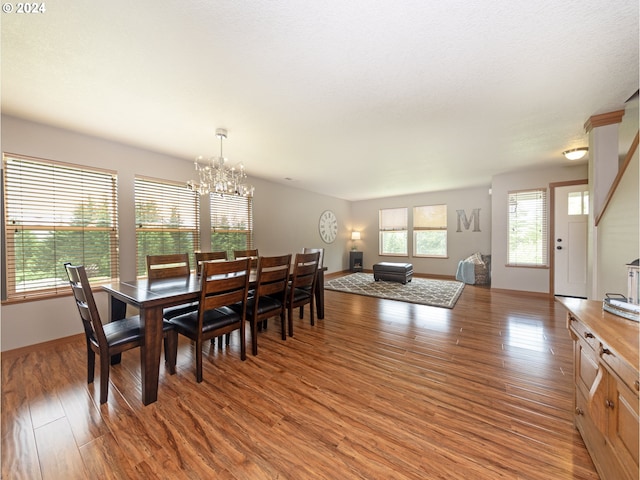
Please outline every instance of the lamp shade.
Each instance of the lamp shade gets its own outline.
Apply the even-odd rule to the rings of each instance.
[[[351,239],[354,240],[360,240],[361,236],[359,231],[352,231],[351,235]]]
[[[569,150],[563,152],[563,155],[569,160],[577,160],[581,159],[586,155],[588,151],[588,147],[579,147],[581,148],[576,148]]]

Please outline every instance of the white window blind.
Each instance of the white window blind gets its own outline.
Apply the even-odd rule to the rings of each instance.
[[[117,178],[115,172],[59,162],[11,154],[4,154],[4,199],[6,284],[3,293],[3,298],[11,299],[36,297],[70,291],[63,263],[68,262],[85,265],[90,282],[94,283],[105,281],[118,276],[118,241],[116,200],[117,194]]]
[[[413,208],[414,256],[447,257],[447,205],[429,205],[427,206],[418,206]]]
[[[548,237],[547,193],[545,188],[508,192],[508,264],[514,266],[527,266],[542,267],[548,265]]]
[[[210,199],[211,223],[211,247],[213,251],[226,251],[229,258],[233,258],[233,250],[254,249],[253,230],[253,198],[228,195],[223,196],[211,194]]]
[[[184,183],[180,183],[163,180],[137,176],[135,182],[136,245],[137,249],[137,276],[146,276],[146,256],[151,255],[185,253],[190,253],[190,265],[193,270],[195,263],[193,253],[199,249],[200,242],[199,221],[200,196],[187,188]]]
[[[379,213],[379,255],[391,255],[404,256],[408,255],[408,208],[381,209]]]

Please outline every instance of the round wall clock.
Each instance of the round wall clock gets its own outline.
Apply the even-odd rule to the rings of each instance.
[[[325,210],[321,215],[319,221],[319,232],[322,240],[326,243],[333,243],[335,240],[337,235],[338,227],[337,219],[334,213],[330,210]]]

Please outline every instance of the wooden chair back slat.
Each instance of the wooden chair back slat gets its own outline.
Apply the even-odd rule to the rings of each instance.
[[[312,248],[304,247],[302,253],[314,253],[319,252],[318,268],[321,269],[323,268],[324,250],[324,248]]]
[[[228,257],[226,251],[216,251],[212,252],[195,252],[196,272],[199,274],[201,274],[202,263],[206,261],[227,261]]]
[[[251,268],[253,269],[257,268],[257,265],[259,256],[258,249],[247,249],[243,250],[234,250],[234,259],[247,258],[251,258]]]
[[[284,298],[289,278],[291,258],[291,254],[271,257],[259,257],[257,266],[256,289],[255,289],[257,297],[265,295],[275,296]]]
[[[248,290],[250,271],[249,258],[224,262],[204,262],[202,268],[202,281],[200,305],[202,311],[231,305],[245,300],[246,292]]]
[[[189,257],[187,253],[183,254],[147,255],[147,273],[149,280],[153,280],[180,277],[190,275]]]

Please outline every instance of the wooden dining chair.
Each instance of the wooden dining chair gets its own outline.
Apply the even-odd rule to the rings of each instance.
[[[74,266],[66,262],[64,265],[84,329],[87,348],[87,383],[92,383],[94,379],[95,361],[95,353],[100,356],[100,404],[106,403],[108,396],[108,388],[111,357],[141,346],[143,342],[143,335],[139,316],[134,316],[108,323],[103,325],[97,308],[84,266]],[[169,322],[163,321],[165,359],[168,369],[171,374],[175,373],[177,345],[177,334]]]
[[[147,274],[150,284],[155,281],[160,280],[176,278],[188,278],[191,272],[189,262],[189,256],[187,252],[183,254],[171,254],[147,255],[146,259],[147,267]],[[168,307],[163,310],[163,317],[168,320],[176,316],[198,310],[198,302],[191,302],[189,303]]]
[[[249,257],[251,260],[251,268],[253,269],[257,268],[258,257],[259,257],[258,249],[247,249],[243,250],[234,250],[234,258],[236,259]]]
[[[199,275],[201,272],[201,266],[203,262],[208,261],[227,261],[228,257],[226,251],[215,251],[211,252],[195,252],[196,271]]]
[[[196,270],[197,274],[201,276],[201,267],[203,262],[208,261],[227,261],[228,257],[226,251],[215,251],[211,252],[195,252]],[[223,345],[223,337],[222,335],[218,337],[218,345],[221,349]],[[226,334],[226,345],[228,346],[230,343],[230,334]],[[213,346],[215,342],[215,339],[214,338],[210,339]]]
[[[291,254],[286,255],[267,257],[259,257],[257,267],[256,278],[253,296],[249,297],[247,304],[247,319],[250,323],[252,347],[252,354],[257,355],[258,351],[257,342],[258,326],[266,328],[266,320],[279,315],[281,322],[282,339],[286,341],[285,310],[286,295],[291,261]]]
[[[239,330],[240,334],[241,360],[246,360],[245,331],[247,300],[250,273],[249,258],[224,262],[204,262],[202,266],[202,284],[198,310],[175,317],[170,320],[177,332],[189,338],[195,342],[196,365],[196,381],[201,383],[203,378],[202,367],[202,349],[205,341]]]
[[[319,254],[318,268],[321,269],[323,268],[324,250],[324,248],[313,248],[305,247],[302,249],[302,253],[313,253],[318,252]]]
[[[293,272],[286,299],[286,305],[288,313],[288,322],[289,336],[293,336],[293,310],[299,307],[299,317],[303,319],[303,313],[304,305],[310,304],[310,323],[314,326],[314,297],[320,253],[316,252],[313,253],[300,253],[296,254],[293,266]]]

